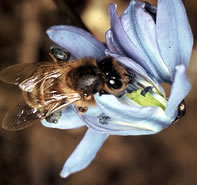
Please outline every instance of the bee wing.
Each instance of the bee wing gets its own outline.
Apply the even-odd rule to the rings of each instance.
[[[20,130],[25,128],[31,126],[33,121],[39,119],[39,116],[40,114],[32,108],[27,105],[24,103],[20,103],[13,108],[8,111],[5,116],[2,123],[2,128],[6,129],[4,130],[13,131]]]
[[[54,97],[57,98],[57,101],[54,102],[50,104],[49,105],[47,110],[45,110],[46,112],[46,117],[55,112],[61,110],[66,107],[75,102],[81,100],[81,95],[78,93],[74,93],[70,94],[65,96],[66,95],[62,95],[62,99],[60,101],[60,96]]]
[[[48,85],[48,89],[53,84],[52,79],[57,78],[61,76],[61,72],[58,70],[53,70],[55,71],[51,71],[45,72],[47,73],[43,75],[42,73],[37,75],[34,75],[26,79],[19,84],[20,89],[24,91],[31,92],[32,92],[35,87],[38,83],[40,83],[40,87],[38,88],[41,88],[44,84],[47,79],[51,79],[51,83]]]
[[[40,67],[48,69],[48,65],[53,65],[53,63],[47,62],[37,62],[39,63],[24,64],[20,64],[12,65],[7,67],[1,71],[0,72],[0,80],[4,81],[3,82],[12,84],[17,85],[24,81],[25,80],[32,77],[37,69]]]
[[[61,99],[60,96],[56,96],[57,100],[50,104],[44,109],[44,107],[43,106],[42,112],[36,111],[32,108],[28,106],[25,102],[20,102],[22,103],[18,104],[7,112],[3,120],[2,124],[2,128],[6,129],[4,130],[13,131],[20,130],[28,127],[32,125],[33,123],[33,121],[40,119],[44,119],[48,116],[56,111],[61,110],[71,104],[81,99],[81,98],[80,94],[76,93],[74,93],[68,95],[66,99],[64,94]]]
[[[35,86],[39,83],[44,84],[45,80],[49,79],[50,78],[57,78],[61,76],[61,70],[58,65],[48,62],[38,62],[40,63],[28,64],[18,64],[10,66],[9,66],[1,71],[0,74],[0,80],[4,81],[4,82],[16,85],[19,85],[20,89],[24,91],[31,92],[34,90]]]

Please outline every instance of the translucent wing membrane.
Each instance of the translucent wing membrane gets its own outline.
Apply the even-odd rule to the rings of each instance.
[[[54,63],[48,62],[37,62],[39,63],[27,64],[18,64],[9,66],[1,71],[0,74],[0,80],[1,80],[6,83],[18,85],[19,84],[25,80],[32,77],[34,75],[38,68],[47,69],[49,68],[49,66],[54,68],[55,70],[55,66]]]
[[[11,131],[20,130],[25,128],[31,126],[33,121],[39,119],[40,115],[40,113],[32,108],[28,106],[24,103],[20,103],[13,108],[8,111],[5,116],[2,123],[2,127],[7,130]]]

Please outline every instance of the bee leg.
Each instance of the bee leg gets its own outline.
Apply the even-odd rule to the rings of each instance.
[[[45,114],[45,118],[49,116],[54,113],[54,112],[59,111],[63,108],[64,104],[63,107],[60,102],[56,102],[49,104],[47,108],[47,110]]]
[[[45,118],[47,122],[52,123],[57,123],[60,118],[62,115],[62,111],[58,109],[59,105],[59,103],[52,103],[48,108],[47,112],[45,113],[44,120]]]
[[[125,90],[124,90],[117,95],[118,99],[119,98],[126,94],[127,92],[126,88]]]
[[[55,123],[56,124],[62,115],[62,111],[60,110],[58,111],[56,111],[51,114],[45,118],[47,122],[51,123]]]
[[[54,63],[58,63],[58,61],[54,56],[53,54],[49,53],[49,55],[53,61]]]
[[[55,46],[53,46],[50,48],[51,52],[49,54],[53,61],[57,63],[58,62],[64,62],[69,60],[70,58],[70,53],[66,51],[64,51],[60,48]]]
[[[88,111],[88,107],[84,106],[86,107],[76,107],[78,111],[79,112],[83,114],[84,113]]]

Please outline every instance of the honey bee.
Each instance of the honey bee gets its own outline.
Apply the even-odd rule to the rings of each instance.
[[[49,120],[50,116],[73,103],[80,115],[87,111],[89,106],[95,106],[96,104],[93,95],[98,92],[100,95],[105,94],[110,94],[118,96],[125,90],[130,80],[131,80],[126,69],[122,66],[119,63],[116,59],[109,57],[105,57],[98,60],[92,57],[68,61],[68,57],[67,53],[61,53],[61,50],[57,50],[52,47],[50,55],[53,61],[54,62],[41,62],[29,64],[18,64],[7,67],[0,72],[0,80],[7,83],[16,85],[21,89],[24,101],[24,103],[19,104],[15,107],[7,112],[3,120],[2,127],[7,130],[19,130],[28,127],[35,119],[44,119]]]

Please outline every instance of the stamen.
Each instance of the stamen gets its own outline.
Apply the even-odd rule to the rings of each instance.
[[[144,90],[141,91],[141,95],[144,96],[147,94],[145,93],[149,93],[147,92],[152,93],[153,93],[153,87],[149,86],[147,87],[145,87]]]
[[[154,82],[150,82],[148,79],[144,78],[141,76],[140,75],[131,73],[132,74],[127,74],[131,80],[132,83],[129,83],[127,86],[125,95],[121,97],[121,101],[125,102],[127,104],[133,104],[130,102],[132,102],[139,105],[140,106],[152,106],[161,107],[164,111],[167,105],[167,100],[166,96],[162,93]]]

